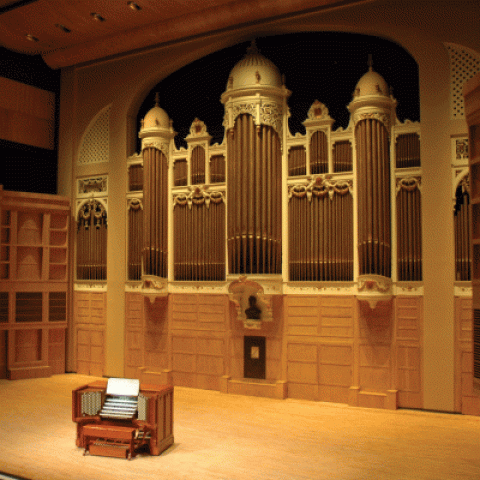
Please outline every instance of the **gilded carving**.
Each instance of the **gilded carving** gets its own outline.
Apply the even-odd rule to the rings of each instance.
[[[221,203],[225,201],[225,196],[224,192],[220,191],[208,192],[208,186],[204,186],[203,188],[197,186],[195,187],[189,187],[190,191],[189,193],[182,193],[174,196],[173,201],[173,206],[179,205],[182,206],[188,205],[189,209],[194,205],[199,205],[206,204],[207,208],[209,207],[211,202],[215,204]]]

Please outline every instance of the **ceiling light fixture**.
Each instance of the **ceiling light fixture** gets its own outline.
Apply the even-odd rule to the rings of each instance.
[[[136,3],[132,1],[128,1],[127,4],[129,8],[135,11],[137,11],[141,10],[141,7]]]
[[[38,38],[30,34],[26,34],[26,38],[30,41],[34,42],[38,42],[39,40]]]
[[[64,32],[66,33],[70,33],[71,31],[71,29],[70,29],[64,25],[62,24],[57,24],[59,23],[55,24],[56,27],[60,29]]]
[[[95,21],[101,22],[106,21],[104,20],[106,19],[99,14],[94,12],[90,14]]]

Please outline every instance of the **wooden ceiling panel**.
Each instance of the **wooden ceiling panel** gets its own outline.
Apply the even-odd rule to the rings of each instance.
[[[10,0],[0,0],[0,44],[9,49],[22,53],[41,54],[48,65],[54,68],[59,68],[100,59],[109,56],[202,34],[220,29],[231,28],[236,25],[270,18],[312,8],[319,9],[343,6],[347,3],[365,3],[373,0],[134,0],[140,10],[131,9],[128,0],[22,0],[14,2]],[[94,18],[93,13],[100,15],[103,21]],[[61,26],[71,30],[66,32]]]

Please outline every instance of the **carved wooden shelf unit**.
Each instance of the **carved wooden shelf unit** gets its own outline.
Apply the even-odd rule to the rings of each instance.
[[[54,373],[65,373],[65,333],[67,326],[68,256],[68,238],[70,207],[69,198],[53,195],[4,191],[0,185],[0,226],[1,230],[0,255],[0,360],[0,378],[18,379],[48,376]]]

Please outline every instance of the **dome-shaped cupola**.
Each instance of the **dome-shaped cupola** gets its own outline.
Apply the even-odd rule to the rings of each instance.
[[[172,132],[172,123],[167,113],[159,105],[159,95],[157,91],[155,98],[155,106],[149,110],[141,122],[141,126],[139,134],[140,138],[143,138],[150,135],[155,132]]]
[[[357,84],[353,93],[353,98],[348,107],[352,113],[363,107],[373,107],[373,106],[392,111],[396,105],[396,101],[390,94],[390,89],[386,81],[380,74],[374,71],[372,61],[370,56],[368,64],[369,64],[369,69],[360,79]]]
[[[159,105],[159,94],[156,92],[155,101],[155,106],[149,110],[141,122],[141,127],[139,132],[139,136],[142,140],[142,150],[146,144],[151,144],[152,140],[155,144],[155,139],[161,139],[166,141],[165,147],[168,152],[168,143],[176,134],[173,129],[172,122],[166,112]]]
[[[226,90],[241,90],[247,88],[251,88],[255,89],[259,87],[282,87],[282,77],[278,69],[273,62],[262,55],[258,50],[254,40],[247,51],[246,56],[239,62],[235,66],[232,70],[229,77]]]

